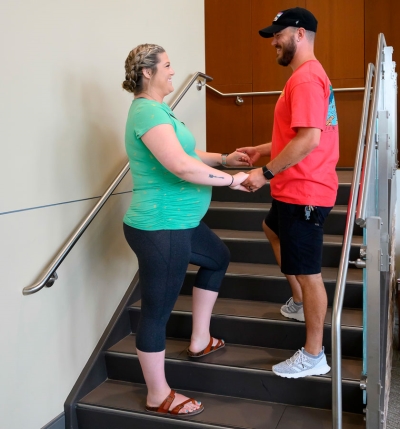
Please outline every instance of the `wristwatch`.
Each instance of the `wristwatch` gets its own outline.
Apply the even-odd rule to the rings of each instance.
[[[265,166],[263,166],[262,169],[263,174],[266,179],[271,180],[273,177],[274,179],[274,174]]]

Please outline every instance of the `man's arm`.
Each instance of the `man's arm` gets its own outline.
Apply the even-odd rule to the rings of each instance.
[[[301,161],[319,145],[321,130],[318,128],[299,128],[297,134],[287,145],[278,156],[269,162],[266,166],[275,176],[287,169],[295,165]],[[251,190],[256,190],[267,184],[267,179],[263,176],[262,168],[251,170],[249,177],[243,184],[244,186],[253,188]]]
[[[303,160],[306,156],[314,150],[319,144],[321,134],[321,130],[318,128],[299,128],[296,136],[285,147],[279,155],[268,163],[267,167],[274,175],[278,174]]]

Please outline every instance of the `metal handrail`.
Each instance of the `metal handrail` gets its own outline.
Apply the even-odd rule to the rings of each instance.
[[[374,74],[374,66],[370,63],[368,67],[366,83],[364,94],[361,123],[358,141],[353,177],[350,192],[349,203],[347,212],[346,225],[343,240],[343,244],[336,285],[332,314],[332,413],[333,429],[342,429],[342,388],[341,365],[341,322],[343,303],[347,276],[348,264],[351,246],[351,240],[353,233],[355,215],[355,211],[359,190],[359,185],[364,156],[365,133],[369,109],[372,78]]]
[[[66,243],[51,262],[42,276],[37,282],[27,287],[23,288],[23,295],[29,295],[37,292],[46,286],[50,287],[58,277],[56,271],[91,222],[117,187],[129,170],[129,162],[128,162],[113,181],[99,201],[87,216],[75,230],[71,238]],[[201,72],[196,72],[180,93],[175,99],[170,106],[172,110],[173,110],[196,80],[200,77],[206,81],[212,81],[211,77]],[[199,91],[202,88],[198,86]]]
[[[360,187],[361,192],[357,207],[357,212],[356,223],[361,226],[365,226],[367,214],[367,192],[369,188],[371,180],[371,172],[372,164],[371,159],[373,156],[374,145],[373,138],[375,133],[377,112],[378,108],[377,102],[379,98],[379,93],[380,89],[378,84],[381,80],[382,70],[381,64],[382,60],[382,53],[385,46],[386,48],[386,42],[383,34],[380,33],[378,41],[375,70],[375,88],[372,95],[372,104],[373,110],[370,116],[368,125],[366,145],[366,150],[365,169],[361,178]]]
[[[251,96],[272,95],[278,95],[282,93],[282,91],[273,91],[257,92],[253,92],[231,93],[223,93],[219,91],[213,87],[209,85],[205,84],[206,87],[223,97],[230,97],[234,96],[238,97],[247,96]],[[365,87],[355,87],[353,88],[338,88],[332,90],[335,92],[349,92],[364,91]]]

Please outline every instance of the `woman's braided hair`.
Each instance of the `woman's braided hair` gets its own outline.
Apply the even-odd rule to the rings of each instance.
[[[133,49],[129,54],[125,62],[125,80],[122,84],[123,89],[136,95],[143,91],[143,69],[146,68],[151,69],[154,74],[156,72],[159,59],[158,54],[165,52],[165,50],[160,46],[153,44],[142,44]]]

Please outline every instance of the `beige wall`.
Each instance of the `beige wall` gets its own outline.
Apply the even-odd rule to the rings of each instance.
[[[59,279],[51,289],[46,288],[32,296],[22,296],[22,288],[35,281],[76,225],[91,209],[110,182],[126,162],[123,141],[125,121],[131,98],[120,86],[124,76],[124,61],[130,49],[142,42],[158,43],[165,47],[175,70],[174,85],[178,91],[193,72],[204,71],[204,13],[203,0],[149,0],[145,1],[65,0],[53,1],[3,0],[0,5],[0,48],[1,68],[0,91],[0,181],[1,185],[0,202],[0,342],[0,427],[10,429],[38,429],[62,412],[64,401],[102,333],[137,269],[137,262],[122,236],[121,221],[130,199],[130,193],[113,196],[58,270]],[[200,149],[205,149],[205,105],[204,90],[199,92],[193,87],[175,111],[194,133]],[[119,192],[131,190],[130,180],[126,178],[118,188]]]

